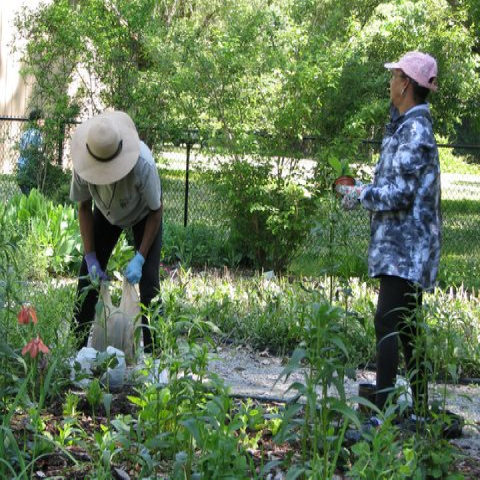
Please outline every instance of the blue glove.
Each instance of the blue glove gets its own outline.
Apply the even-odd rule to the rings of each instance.
[[[89,252],[91,253],[85,254],[85,258],[87,265],[88,272],[93,281],[98,278],[101,280],[108,280],[108,276],[106,274],[102,269],[96,256],[96,252]]]
[[[142,268],[145,262],[144,258],[138,251],[134,257],[129,263],[126,269],[125,274],[127,279],[130,284],[136,284],[140,281],[142,274]]]

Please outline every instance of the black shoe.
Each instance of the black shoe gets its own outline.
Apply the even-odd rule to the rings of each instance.
[[[398,423],[398,427],[402,430],[423,435],[428,431],[435,433],[439,432],[441,438],[448,439],[452,439],[461,437],[464,424],[464,420],[461,416],[447,410],[431,414],[428,418],[409,416]]]
[[[362,424],[360,430],[354,429],[350,429],[346,431],[344,438],[344,446],[349,447],[363,440],[369,441],[372,439],[373,433],[381,427],[382,421],[373,416],[366,421]]]
[[[459,415],[452,412],[448,410],[444,410],[434,415],[433,421],[431,422],[435,424],[440,423],[441,429],[442,437],[446,439],[451,439],[458,438],[462,436],[462,431],[465,424],[464,418]]]

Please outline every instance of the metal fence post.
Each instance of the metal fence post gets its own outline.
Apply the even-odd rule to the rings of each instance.
[[[189,178],[190,158],[190,154],[192,146],[192,143],[188,141],[186,144],[186,165],[185,188],[185,192],[184,215],[184,227],[188,226],[187,225],[188,219],[188,211],[189,189]]]
[[[63,154],[64,150],[65,134],[65,123],[62,119],[59,125],[59,135],[57,143],[58,152],[57,165],[63,166]]]

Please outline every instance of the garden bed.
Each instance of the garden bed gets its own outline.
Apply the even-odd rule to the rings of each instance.
[[[16,478],[46,478],[61,474],[67,478],[144,478],[152,475],[175,480],[188,472],[201,478],[222,478],[218,472],[228,472],[232,478],[283,478],[301,470],[306,479],[319,468],[328,470],[327,479],[358,469],[373,459],[379,464],[368,465],[368,472],[381,471],[402,471],[405,475],[393,478],[408,478],[421,467],[429,476],[437,469],[441,475],[461,471],[468,479],[480,476],[479,421],[480,390],[472,385],[431,385],[431,400],[437,398],[449,409],[465,417],[464,437],[446,443],[440,437],[405,436],[397,429],[382,429],[372,446],[365,442],[345,445],[342,428],[357,428],[364,419],[356,410],[355,396],[360,382],[374,382],[374,372],[353,367],[369,363],[373,357],[372,309],[375,304],[375,290],[356,280],[339,284],[328,281],[303,282],[271,276],[232,275],[228,272],[194,272],[177,269],[164,279],[162,289],[164,314],[154,323],[159,333],[156,353],[162,369],[168,367],[170,380],[167,386],[130,381],[122,391],[109,391],[108,385],[82,389],[71,386],[68,362],[73,350],[66,319],[71,315],[74,285],[53,285],[33,296],[37,284],[29,284],[28,298],[37,308],[37,323],[27,322],[14,308],[5,315],[14,351],[2,361],[18,376],[5,382],[4,399],[5,403],[3,472],[21,472]],[[447,373],[477,374],[474,344],[464,340],[476,338],[477,300],[436,292],[425,300],[430,326],[432,377]],[[35,358],[21,359],[21,351],[38,331],[51,350],[37,365]],[[329,386],[341,376],[345,396]]]
[[[285,360],[265,352],[256,352],[247,347],[235,346],[224,346],[217,349],[210,363],[210,371],[219,375],[230,388],[231,396],[239,402],[254,398],[252,405],[265,410],[279,408],[294,400],[295,394],[287,388],[295,382],[302,382],[303,371],[293,372],[287,382],[277,382],[285,366]],[[133,385],[113,394],[110,413],[100,404],[93,415],[84,391],[78,390],[70,392],[79,399],[75,406],[76,428],[83,431],[84,443],[65,444],[63,448],[50,451],[39,457],[32,469],[32,478],[51,478],[57,476],[74,479],[88,478],[98,470],[98,466],[92,466],[92,446],[100,434],[117,415],[137,416],[138,408],[128,398],[137,394]],[[433,385],[431,389],[432,396],[441,394],[440,390],[446,387],[448,408],[464,417],[467,423],[463,437],[449,441],[459,448],[461,455],[451,467],[451,471],[461,474],[468,479],[480,478],[480,388],[475,386]],[[272,441],[272,432],[265,428],[257,438],[255,446],[249,449],[253,462],[258,468],[268,462],[281,461],[288,457],[295,462],[301,462],[299,444],[287,442],[280,444]],[[70,412],[65,411],[65,402],[51,403],[42,413],[41,420],[45,425],[44,432],[58,438],[60,430],[67,425]],[[109,468],[111,477],[120,479],[139,478],[139,468],[132,454],[129,461],[112,462]],[[19,413],[12,418],[11,427],[20,445],[23,441],[31,447],[35,437],[28,434],[29,414]],[[368,370],[358,370],[356,380],[345,380],[347,396],[356,395],[360,382],[374,382],[374,373]],[[157,478],[170,478],[171,462],[165,461],[162,469],[162,461],[156,466]],[[267,478],[285,479],[285,472],[280,467],[272,469]],[[343,475],[341,466],[334,475],[336,479],[351,478]]]
[[[286,359],[271,355],[267,351],[257,352],[245,346],[222,346],[215,354],[215,359],[211,361],[210,366],[211,370],[219,375],[230,387],[233,396],[239,398],[254,398],[266,403],[274,401],[279,402],[288,402],[293,400],[296,392],[288,389],[292,384],[303,380],[303,372],[299,371],[292,373],[287,382],[277,381],[285,367]],[[430,396],[431,400],[443,398],[446,393],[446,406],[449,410],[462,416],[466,423],[462,437],[449,442],[457,446],[466,458],[459,461],[457,466],[459,470],[472,478],[480,478],[480,386],[474,385],[430,384]],[[357,395],[359,383],[375,383],[375,373],[370,370],[358,370],[355,380],[345,379],[345,388],[348,396]]]

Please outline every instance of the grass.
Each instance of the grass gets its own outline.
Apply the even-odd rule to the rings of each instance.
[[[465,175],[459,173],[466,171],[466,163],[460,159],[454,168],[450,162],[451,170],[457,173],[442,175],[442,205],[443,227],[442,256],[439,274],[439,283],[444,286],[459,286],[463,284],[469,288],[480,288],[480,246],[480,169],[479,165],[470,165]],[[296,274],[317,275],[327,272],[343,276],[365,276],[369,237],[369,217],[368,212],[360,208],[350,212],[341,211],[337,206],[333,210],[330,202],[323,202],[320,206],[311,237],[306,241],[303,253],[292,263],[291,272]]]
[[[442,173],[460,174],[469,175],[480,175],[480,167],[479,163],[478,150],[472,150],[470,154],[468,150],[460,150],[456,153],[452,148],[441,147],[442,144],[449,143],[443,139],[437,139],[437,141],[440,146],[439,150],[440,162]]]
[[[451,200],[445,199],[442,204],[443,218],[443,229],[444,255],[461,255],[467,257],[475,255],[480,251],[480,237],[478,234],[480,227],[480,202],[475,200]]]

